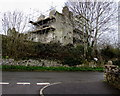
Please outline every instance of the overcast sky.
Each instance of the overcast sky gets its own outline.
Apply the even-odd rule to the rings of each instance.
[[[31,8],[32,9],[36,9],[42,11],[40,12],[44,12],[48,10],[52,6],[57,7],[55,8],[59,11],[61,11],[61,9],[64,5],[64,3],[68,0],[0,0],[0,10],[1,12],[14,10],[18,9],[26,12],[27,11]]]
[[[63,4],[68,0],[0,0],[0,11],[2,12],[9,11],[17,9],[24,11],[28,11],[30,8],[40,10],[42,12],[44,12],[48,10],[48,8],[49,10],[51,6],[56,6],[56,9],[60,12],[61,12],[61,8],[65,5]],[[118,2],[120,0],[113,0]],[[77,0],[73,0],[71,1],[75,1]],[[107,0],[109,1],[111,0]]]

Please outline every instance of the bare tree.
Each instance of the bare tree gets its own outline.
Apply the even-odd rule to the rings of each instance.
[[[11,11],[3,13],[2,20],[2,27],[5,34],[7,35],[7,31],[10,29],[16,28],[15,29],[16,31],[20,33],[23,33],[26,29],[26,25],[27,27],[28,20],[27,16],[24,15],[23,12],[17,11],[9,12]]]
[[[94,46],[97,42],[97,38],[99,38],[102,33],[107,31],[111,30],[111,24],[110,26],[111,21],[113,23],[115,23],[114,21],[115,21],[115,16],[118,17],[116,16],[117,10],[116,12],[117,7],[114,2],[110,2],[102,1],[104,2],[99,2],[96,0],[89,0],[89,3],[88,0],[75,0],[75,2],[74,2],[70,0],[66,3],[66,4],[75,15],[77,15],[85,17],[87,19],[84,23],[84,32],[88,34],[89,32],[89,35],[93,36],[93,40],[92,41],[91,46]],[[79,20],[78,24],[80,22]],[[113,18],[114,20],[113,22]]]
[[[76,28],[80,28],[83,33],[83,38],[85,50],[84,51],[86,55],[86,51],[87,53],[89,47],[92,47],[92,49],[96,49],[97,41],[99,37],[100,39],[101,34],[103,34],[105,32],[110,32],[111,30],[111,25],[114,25],[111,23],[116,23],[114,22],[116,17],[117,11],[117,7],[115,3],[113,2],[106,2],[108,1],[99,2],[96,0],[74,0],[76,1],[72,0],[68,0],[68,2],[66,2],[66,4],[69,8],[74,14],[77,18],[74,22],[74,27],[79,26]],[[87,36],[84,36],[85,35]],[[85,37],[87,38],[84,38]],[[90,38],[91,37],[93,38]]]

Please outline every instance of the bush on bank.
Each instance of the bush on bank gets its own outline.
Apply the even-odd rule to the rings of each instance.
[[[84,47],[85,46],[81,45],[75,47],[71,44],[69,44],[65,46],[61,46],[61,44],[59,43],[55,43],[43,44],[39,42],[35,42],[23,40],[24,39],[14,37],[10,37],[2,35],[2,57],[6,59],[12,58],[12,59],[16,60],[23,59],[21,60],[36,59],[44,59],[56,61],[60,61],[63,65],[75,66],[78,65],[83,64],[86,60],[90,62],[93,60],[94,56],[91,51],[91,48],[89,48],[86,59],[84,56]],[[116,58],[118,58],[117,62],[115,59],[113,63],[119,65],[120,53],[120,49],[118,48],[114,48],[110,46],[108,46],[100,50],[100,58],[102,58],[102,60],[107,62],[109,60]],[[99,57],[98,54],[97,56]],[[98,59],[99,61],[99,58]]]
[[[42,59],[53,60],[57,60],[64,64],[66,64],[70,66],[74,66],[80,64],[82,64],[83,60],[82,54],[83,56],[83,51],[80,49],[83,49],[83,47],[78,47],[80,48],[76,47],[76,48],[72,45],[61,46],[61,44],[57,43],[41,44],[43,43],[38,42],[34,42],[22,40],[19,38],[16,39],[15,37],[11,37],[5,36],[3,34],[2,39],[2,54],[3,58],[8,59],[8,58],[12,58],[16,60],[23,59],[23,60],[26,59]]]
[[[108,60],[112,60],[114,65],[116,65],[120,66],[120,48],[114,48],[111,46],[107,46],[101,50],[101,55],[104,61],[105,59],[106,63]]]
[[[104,59],[107,60],[115,58],[120,58],[120,49],[118,48],[114,48],[111,46],[107,46],[101,50],[101,54]]]

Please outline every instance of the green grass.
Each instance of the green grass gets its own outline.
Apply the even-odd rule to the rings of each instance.
[[[101,67],[93,67],[95,68],[89,67],[45,67],[31,66],[22,66],[8,65],[2,65],[1,67],[0,65],[0,69],[2,69],[4,71],[101,71],[105,70]]]

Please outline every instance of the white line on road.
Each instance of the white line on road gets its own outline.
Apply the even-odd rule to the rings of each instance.
[[[37,85],[49,85],[51,83],[37,83]]]
[[[28,82],[18,82],[15,84],[22,85],[30,85],[30,83]],[[46,82],[44,83],[35,83],[38,85],[50,85],[50,83]],[[10,83],[6,82],[0,82],[0,85],[8,85]]]
[[[10,83],[7,82],[0,82],[0,85],[6,85]]]
[[[30,85],[30,83],[28,82],[17,82],[18,85]]]
[[[60,84],[62,82],[55,82],[57,83],[53,83],[45,86],[40,90],[40,96],[44,96],[43,91],[45,89],[48,87],[52,86],[53,85]]]

